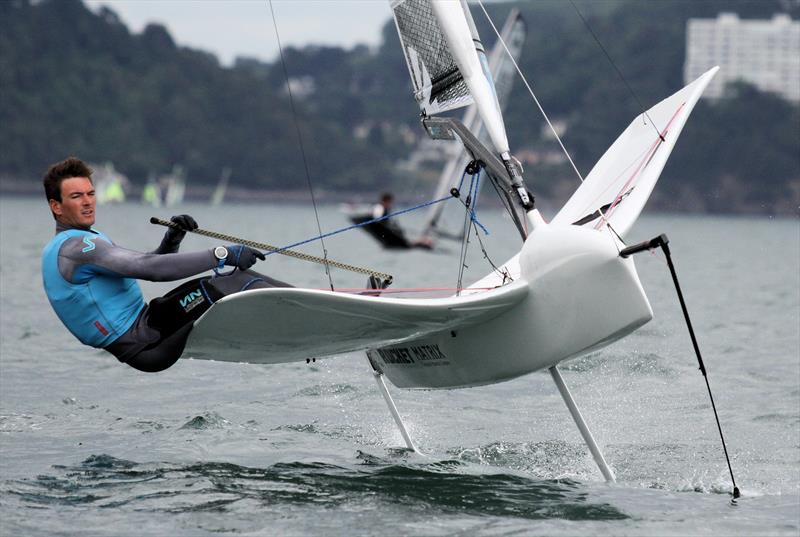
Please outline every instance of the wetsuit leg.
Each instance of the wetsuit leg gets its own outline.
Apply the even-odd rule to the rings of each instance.
[[[156,342],[149,345],[131,357],[120,358],[121,345],[113,344],[106,349],[124,362],[138,370],[146,372],[160,372],[172,366],[181,356],[194,323],[215,302],[224,296],[250,289],[284,287],[292,287],[291,285],[254,271],[245,271],[235,270],[230,273],[215,277],[197,279],[187,282],[163,296],[152,300],[142,316],[150,329],[157,330],[160,336]]]
[[[134,356],[126,360],[125,363],[140,371],[153,373],[162,371],[172,366],[180,357],[185,347],[188,336],[193,326],[191,323],[185,325],[172,334],[160,340],[155,344],[148,347]]]
[[[285,287],[293,287],[292,285],[251,270],[235,270],[230,273],[215,277],[205,280],[204,284],[223,295],[227,295],[247,290],[268,288]]]
[[[146,306],[133,326],[115,342],[105,348],[122,362],[142,371],[149,372],[162,371],[175,363],[182,353],[194,322],[217,300],[224,296],[213,289],[205,290],[202,283],[209,278],[200,278],[186,282],[163,296],[154,299]]]

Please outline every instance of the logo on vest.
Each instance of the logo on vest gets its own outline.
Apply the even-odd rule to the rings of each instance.
[[[96,246],[93,241],[94,237],[85,236],[83,239],[83,243],[87,245],[86,247],[82,249],[82,252],[85,253],[89,252],[95,249],[97,247]]]
[[[202,292],[198,288],[198,290],[188,293],[185,297],[180,300],[180,305],[184,308],[185,312],[189,312],[197,306],[205,302]]]

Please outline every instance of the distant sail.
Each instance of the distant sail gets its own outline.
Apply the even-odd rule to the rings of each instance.
[[[161,199],[161,190],[158,184],[151,178],[142,190],[142,203],[156,208],[161,207],[162,200]]]
[[[183,167],[179,165],[175,165],[171,173],[162,180],[166,183],[166,191],[164,197],[164,205],[167,207],[171,207],[183,202],[185,190],[185,173]]]
[[[228,184],[231,174],[231,169],[227,167],[223,169],[220,180],[212,195],[210,199],[210,204],[213,206],[219,206],[223,201],[227,190]]]
[[[104,193],[105,199],[104,201],[110,203],[119,203],[125,201],[126,196],[121,183],[119,179],[115,179],[107,186]]]
[[[90,167],[94,170],[92,179],[95,187],[96,196],[96,200],[99,204],[124,202],[126,198],[125,187],[128,183],[128,179],[124,175],[117,171],[112,162],[107,162],[101,165],[90,164]]]

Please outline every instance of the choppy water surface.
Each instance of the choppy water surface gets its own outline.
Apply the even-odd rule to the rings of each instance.
[[[270,534],[581,535],[798,535],[800,522],[800,229],[796,220],[737,219],[667,216],[643,218],[628,239],[634,242],[666,231],[698,335],[743,497],[735,507],[729,504],[730,483],[713,417],[662,256],[639,256],[636,264],[654,308],[656,319],[628,338],[598,353],[562,365],[563,373],[619,480],[607,486],[600,476],[548,374],[539,373],[494,386],[454,391],[402,391],[389,387],[424,456],[398,449],[403,444],[363,359],[357,355],[302,364],[267,366],[184,360],[162,374],[146,375],[117,363],[112,356],[79,345],[57,321],[40,287],[39,256],[53,229],[46,205],[38,200],[1,199],[0,204],[0,535],[151,535]],[[459,245],[451,243],[448,254],[386,252],[357,232],[327,240],[330,257],[394,273],[398,287],[455,285]],[[194,214],[203,226],[279,245],[296,242],[314,234],[316,223],[308,208],[277,205],[212,208],[190,204],[178,210]],[[98,227],[129,248],[155,249],[163,230],[146,223],[153,210],[133,205],[100,208]],[[484,240],[495,263],[504,261],[519,244],[510,225],[500,213],[485,211],[478,216],[492,234]],[[321,268],[271,256],[258,269],[299,285],[327,287]],[[476,243],[471,246],[466,280],[474,280],[489,270]],[[322,207],[320,217],[325,230],[346,226],[346,220],[334,207]],[[362,286],[362,276],[333,272],[337,287]],[[212,246],[214,241],[192,236],[184,242],[187,249]],[[175,284],[143,284],[149,298]],[[403,221],[411,229],[418,220]]]

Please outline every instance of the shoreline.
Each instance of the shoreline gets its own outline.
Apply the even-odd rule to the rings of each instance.
[[[729,211],[705,210],[703,202],[696,199],[686,200],[686,193],[678,199],[656,190],[648,202],[647,208],[650,213],[667,214],[785,218],[800,218],[800,204],[794,205],[788,200],[779,207],[770,207],[754,204],[730,204],[735,208]],[[224,204],[290,203],[300,205],[310,204],[311,198],[308,190],[267,190],[230,187],[226,192]],[[320,188],[313,191],[316,202],[322,205],[373,205],[383,190],[379,189],[367,192],[361,191],[334,191]],[[43,194],[39,180],[33,181],[14,180],[7,177],[0,177],[0,198],[41,198]],[[216,185],[196,185],[186,190],[185,203],[208,203],[215,189]],[[427,202],[429,198],[421,192],[414,196],[401,191],[394,192],[397,205],[405,207]],[[567,201],[548,198],[539,194],[537,198],[537,205],[549,214],[553,214]],[[500,202],[495,196],[485,196],[481,198],[482,208],[503,209]],[[127,195],[126,203],[140,203],[142,187],[135,184]]]

